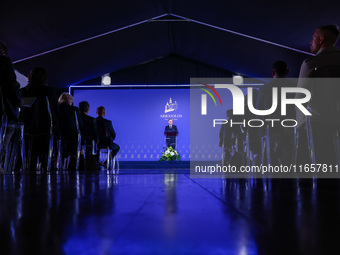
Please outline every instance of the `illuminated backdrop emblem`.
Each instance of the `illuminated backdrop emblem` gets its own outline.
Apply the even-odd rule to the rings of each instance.
[[[169,119],[177,120],[182,118],[183,117],[181,109],[179,109],[177,100],[173,100],[173,97],[170,97],[168,101],[166,103],[164,109],[164,113],[162,109],[162,114],[160,114],[160,118],[161,118],[167,121]]]
[[[166,113],[174,111],[178,109],[178,105],[176,101],[173,103],[171,98],[170,97],[169,102],[167,102],[165,106],[165,110],[164,113]]]

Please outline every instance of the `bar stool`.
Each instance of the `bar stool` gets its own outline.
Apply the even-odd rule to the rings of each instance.
[[[242,134],[240,133],[235,133],[233,130],[231,140],[232,140],[230,156],[230,161],[229,163],[234,166],[238,166],[242,165],[243,157],[243,152],[244,148],[243,147],[243,143]]]
[[[111,155],[111,151],[108,146],[106,149],[99,149],[99,160],[102,165],[102,168],[104,164],[106,165],[105,167],[107,171],[112,171],[117,174],[119,171],[119,162],[117,154],[116,156],[112,158]]]
[[[79,171],[80,157],[82,148],[81,147],[81,134],[79,124],[78,115],[77,117],[77,113],[75,110],[74,114],[75,113],[76,126],[77,130],[77,146],[76,163],[76,171]],[[85,153],[84,150],[83,153]]]
[[[270,140],[269,125],[267,125],[265,131],[265,135],[261,137],[261,164],[264,165],[265,165],[265,158],[266,160],[267,165],[271,165],[271,155]]]
[[[294,131],[294,146],[293,151],[292,162],[293,164],[297,164],[298,157],[299,143],[299,137],[301,136],[300,132],[306,132],[308,153],[309,159],[311,164],[322,163],[324,162],[317,162],[316,157],[317,157],[316,152],[315,146],[313,124],[314,124],[311,119],[310,116],[306,116],[306,121],[304,126],[299,129],[298,130],[295,126]],[[335,125],[332,123],[334,125],[331,132],[333,140],[333,147],[335,155],[335,161],[337,165],[340,165],[340,141],[339,134],[340,122],[339,122]],[[326,121],[324,124],[327,125]]]
[[[243,146],[244,144],[243,153],[244,163],[248,164],[247,165],[247,166],[251,166],[253,161],[252,153],[250,149],[250,142],[249,131],[247,128],[244,135]]]
[[[0,90],[1,108],[2,110],[0,132],[0,151],[3,147],[3,145],[6,133],[7,127],[7,117],[4,104],[2,91],[0,86]],[[2,153],[2,150],[1,152],[0,159],[0,163],[3,167],[4,164],[3,160],[4,161]]]
[[[5,157],[4,163],[3,165],[6,170],[6,172],[12,172],[15,170],[17,162],[18,162],[18,156],[20,156],[20,152],[19,154],[18,151],[20,144],[20,131],[18,127],[16,127],[14,133],[11,138],[11,140],[8,145],[7,151]]]

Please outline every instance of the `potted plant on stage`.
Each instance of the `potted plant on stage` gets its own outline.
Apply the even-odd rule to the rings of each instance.
[[[178,161],[182,160],[180,158],[180,154],[174,149],[170,146],[171,147],[165,148],[164,147],[165,151],[163,152],[162,153],[162,157],[158,160],[161,161],[174,161],[178,160]]]

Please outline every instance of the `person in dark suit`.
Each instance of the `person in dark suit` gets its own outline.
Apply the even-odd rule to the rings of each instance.
[[[176,125],[173,125],[173,121],[174,120],[170,119],[168,121],[169,126],[168,124],[165,128],[164,135],[166,135],[166,143],[167,147],[169,147],[171,146],[174,150],[176,146],[176,137],[178,134],[178,130]]]
[[[31,97],[35,97],[41,100],[39,107],[38,112],[34,112],[34,116],[29,116],[33,119],[30,120],[32,126],[30,127],[26,125],[25,128],[28,129],[33,129],[29,131],[44,133],[49,133],[50,122],[47,110],[47,106],[46,97],[47,97],[49,103],[52,116],[54,132],[55,137],[60,135],[59,129],[58,110],[58,99],[54,89],[52,87],[48,87],[48,79],[47,72],[44,68],[36,67],[32,69],[29,76],[28,85],[20,89],[20,93],[22,98]]]
[[[108,148],[108,146],[111,151],[111,157],[114,158],[119,151],[120,150],[120,146],[118,144],[114,143],[114,141],[116,137],[116,133],[114,129],[113,128],[112,123],[111,121],[104,118],[105,116],[105,109],[102,105],[97,108],[97,115],[96,122],[98,133],[99,140],[98,145],[98,149],[106,149]]]
[[[68,162],[68,166],[63,166],[70,169],[75,169],[78,141],[78,135],[83,128],[83,123],[79,113],[79,109],[72,105],[74,101],[73,96],[65,92],[61,94],[58,100],[59,108],[59,118],[61,137],[63,153],[63,158],[69,158]]]
[[[82,132],[84,143],[86,146],[91,148],[92,146],[93,140],[97,145],[98,143],[98,132],[96,124],[95,118],[88,115],[90,107],[89,103],[87,101],[83,101],[79,103],[80,118],[81,117],[83,124],[83,128]]]
[[[3,167],[2,167],[9,143],[17,125],[17,118],[18,110],[21,101],[19,93],[20,86],[16,80],[16,76],[12,64],[11,60],[7,56],[8,50],[6,46],[0,41],[0,83],[1,93],[0,111],[1,115],[0,120],[0,125],[6,132],[3,143],[1,145],[0,172],[4,171]],[[7,124],[5,118],[2,117],[7,117]],[[5,130],[5,124],[7,128]]]
[[[95,118],[92,117],[88,115],[90,107],[89,103],[87,101],[83,101],[79,103],[80,116],[82,120],[83,124],[83,128],[82,132],[83,138],[83,143],[86,147],[85,152],[85,159],[86,169],[89,170],[93,170],[97,169],[97,164],[96,155],[93,155],[94,152],[92,151],[93,147],[93,144],[95,146],[99,143],[98,136],[98,132],[96,124]]]
[[[30,169],[34,171],[36,166],[38,156],[43,167],[45,169],[47,161],[47,154],[49,145],[51,121],[47,103],[48,99],[52,120],[54,138],[58,138],[60,136],[59,127],[57,97],[53,88],[48,86],[48,79],[47,72],[44,68],[36,67],[31,70],[28,81],[28,85],[19,90],[24,104],[27,97],[28,98],[35,98],[33,103],[30,108],[22,106],[21,116],[25,126],[26,141],[29,141],[32,147],[31,161]]]

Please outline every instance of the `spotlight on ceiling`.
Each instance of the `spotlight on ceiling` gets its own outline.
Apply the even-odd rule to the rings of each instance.
[[[242,85],[243,83],[243,77],[240,75],[234,75],[233,78],[233,84],[236,85]]]
[[[110,73],[109,73],[102,75],[101,85],[111,85],[111,80]]]

